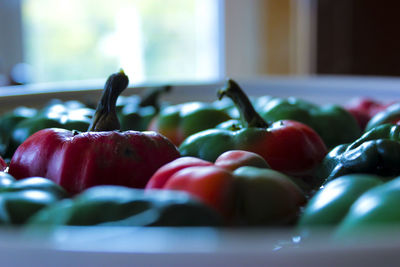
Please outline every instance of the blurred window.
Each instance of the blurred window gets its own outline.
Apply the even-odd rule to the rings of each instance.
[[[34,82],[93,79],[103,78],[122,67],[133,82],[160,81],[202,81],[220,79],[223,74],[221,55],[221,1],[217,0],[102,0],[21,0],[22,17],[22,28],[24,61],[32,67]]]

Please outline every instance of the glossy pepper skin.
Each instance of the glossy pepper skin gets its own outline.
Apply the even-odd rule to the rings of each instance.
[[[269,166],[265,160],[262,157],[255,153],[241,150],[233,150],[222,153],[216,160],[215,163],[210,162],[199,158],[191,157],[181,157],[163,166],[157,170],[146,185],[146,189],[162,189],[170,177],[170,176],[179,171],[186,168],[191,167],[212,166],[214,165],[225,169],[229,171],[233,171],[238,168],[244,166],[251,166],[263,168],[269,168]]]
[[[35,116],[23,120],[16,124],[11,134],[10,149],[12,152],[30,136],[37,131],[48,128],[60,128],[70,130],[85,131],[89,126],[95,110],[88,108],[83,104],[77,101],[71,101],[63,102],[58,100],[54,100],[45,107],[37,112]],[[9,156],[12,156],[11,151]]]
[[[53,182],[47,179],[39,177],[31,177],[17,181],[10,175],[4,172],[0,172],[0,225],[17,225],[25,223],[30,217],[40,210],[61,200],[69,196],[68,195],[65,190]]]
[[[326,147],[322,140],[316,132],[306,125],[302,123],[294,121],[279,121],[269,125],[257,114],[246,96],[237,84],[229,79],[227,86],[219,91],[220,99],[225,95],[231,98],[236,104],[241,113],[242,123],[238,129],[231,130],[221,129],[212,129],[203,131],[188,137],[179,147],[181,155],[197,157],[210,161],[215,161],[218,156],[226,151],[236,149],[250,151],[258,154],[266,160],[272,169],[283,172],[290,175],[301,176],[305,177],[313,174],[314,170],[321,162],[327,152]],[[319,183],[319,181],[312,181],[311,183]]]
[[[312,231],[317,227],[330,226],[322,229],[332,231],[333,238],[340,240],[355,240],[369,236],[375,232],[379,234],[379,230],[398,225],[400,222],[400,213],[398,208],[398,204],[400,200],[400,177],[384,183],[385,178],[373,175],[363,174],[353,174],[340,177],[328,183],[308,202],[300,219],[298,226],[299,230],[303,232],[307,231],[312,234]]]
[[[162,94],[166,93],[171,91],[171,86],[164,86],[162,87],[153,88],[150,90],[148,89],[143,96],[134,95],[127,97],[120,97],[117,101],[117,110],[118,116],[121,126],[121,130],[124,131],[131,130],[142,131],[146,131],[151,121],[159,112],[162,104],[160,103],[159,99]]]
[[[400,124],[400,103],[396,103],[396,104],[391,105],[377,113],[372,117],[366,126],[366,131],[372,130],[374,128],[380,125],[385,124]]]
[[[10,158],[14,152],[15,148],[12,143],[11,145],[12,140],[11,139],[11,135],[16,125],[20,122],[27,119],[33,118],[37,114],[37,110],[33,108],[30,108],[22,106],[16,108],[10,112],[3,114],[0,118],[0,155],[6,158]]]
[[[72,199],[64,200],[41,211],[29,220],[28,227],[34,228],[40,227],[48,229],[54,226],[68,225],[77,226],[99,225],[104,226],[221,226],[222,220],[216,212],[183,192],[162,191],[160,190],[147,191],[119,186],[108,186],[104,185],[94,187],[86,190]]]
[[[331,148],[340,144],[351,142],[358,138],[361,134],[361,130],[356,120],[347,110],[337,105],[324,105],[320,106],[309,102],[291,97],[286,99],[268,97],[264,99],[260,99],[256,105],[256,109],[263,118],[268,122],[273,122],[281,120],[293,120],[301,122],[309,126],[318,133],[328,148]]]
[[[167,181],[163,187],[163,189],[184,191],[196,197],[209,206],[215,209],[220,214],[226,218],[230,218],[232,216],[234,195],[233,190],[233,178],[230,172],[222,168],[215,166],[203,166],[201,167],[191,167],[185,168],[172,175]]]
[[[19,146],[11,160],[8,171],[17,179],[32,176],[39,176],[49,178],[66,189],[70,193],[78,193],[89,187],[104,184],[121,185],[132,187],[143,188],[153,173],[161,166],[179,157],[179,153],[176,147],[162,135],[154,132],[124,131],[118,131],[119,125],[115,109],[115,103],[118,96],[128,85],[128,78],[122,71],[110,76],[106,83],[105,89],[89,131],[80,133],[63,129],[52,128],[42,130],[29,137],[24,143]]]
[[[350,174],[339,177],[328,183],[311,198],[305,207],[297,226],[302,229],[313,227],[320,227],[335,226],[341,222],[348,212],[352,204],[365,192],[370,189],[383,183],[383,179],[379,176],[368,174]]]
[[[146,189],[161,189],[165,188],[166,184],[174,174],[182,170],[189,169],[193,167],[199,167],[196,169],[191,169],[191,173],[197,172],[191,176],[192,181],[193,189],[188,191],[198,197],[199,197],[209,205],[213,207],[226,217],[231,216],[232,190],[232,178],[230,172],[242,166],[254,166],[262,168],[268,168],[269,166],[263,158],[257,154],[251,152],[238,150],[232,150],[222,154],[216,159],[215,164],[195,157],[181,157],[163,166],[154,174],[146,185]],[[200,177],[196,183],[194,176]],[[182,183],[185,184],[187,180],[183,178]],[[217,168],[202,168],[204,167],[219,167]],[[178,189],[181,187],[178,184]]]
[[[378,228],[385,229],[398,226],[400,222],[400,213],[398,208],[398,204],[400,200],[400,179],[398,176],[397,178],[375,187],[367,191],[358,198],[351,206],[349,211],[343,219],[335,233],[335,238],[340,240],[347,239],[350,237],[355,240],[369,234],[370,237],[374,238],[373,232],[371,236],[371,228],[375,227]]]
[[[189,102],[181,104],[168,106],[160,111],[159,115],[152,120],[149,126],[149,130],[158,132],[164,135],[176,145],[179,146],[184,139],[193,134],[203,130],[213,128],[218,124],[231,118],[224,110],[218,109],[213,105],[209,103],[195,102]]]
[[[389,179],[400,174],[400,125],[385,124],[377,127],[367,132],[353,143],[338,146],[329,152],[323,161],[318,171],[318,176],[326,182],[346,174],[357,173],[365,173],[374,174],[386,177]]]
[[[235,151],[229,151],[220,157],[215,164],[200,159],[189,157],[183,157],[165,165],[156,172],[150,180],[146,189],[160,189],[179,190],[187,192],[199,199],[220,213],[225,219],[227,224],[234,225],[283,225],[291,223],[297,218],[300,206],[305,203],[304,192],[288,177],[280,173],[266,168],[268,165],[259,157],[253,158],[253,153],[241,151],[240,159],[242,166],[230,160],[236,158],[239,154]],[[256,165],[261,167],[245,166],[247,165]]]
[[[235,180],[235,200],[236,220],[242,225],[286,225],[294,223],[298,218],[300,212],[300,208],[306,203],[306,199],[303,190],[289,177],[279,172],[269,169],[262,169],[254,167],[246,166],[233,171],[233,175]]]

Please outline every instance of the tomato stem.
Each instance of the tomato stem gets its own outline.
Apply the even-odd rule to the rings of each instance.
[[[241,120],[243,127],[248,128],[248,127],[267,128],[269,127],[268,123],[257,113],[247,96],[237,83],[231,79],[229,79],[226,84],[224,88],[218,90],[217,95],[220,100],[225,96],[229,97],[232,100],[239,111]]]
[[[129,79],[121,69],[119,72],[114,74],[110,75],[106,82],[101,98],[99,102],[94,116],[91,124],[88,131],[105,131],[120,130],[120,125],[116,111],[116,102],[118,97],[122,91],[126,89],[129,83]]]

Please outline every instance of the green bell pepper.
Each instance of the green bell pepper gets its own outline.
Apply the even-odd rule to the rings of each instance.
[[[323,161],[318,171],[318,177],[326,182],[346,174],[355,173],[365,173],[374,174],[390,178],[400,175],[400,125],[383,124],[371,130],[352,143],[348,144],[340,145],[330,151]]]
[[[367,124],[366,128],[366,132],[380,125],[385,124],[398,124],[400,121],[400,103],[396,103],[396,104],[391,105],[385,109],[373,116]]]
[[[255,107],[258,113],[268,122],[273,122],[281,120],[293,120],[301,122],[313,128],[321,137],[329,149],[340,144],[348,143],[353,141],[361,135],[361,130],[355,118],[346,110],[344,108],[337,105],[327,105],[319,106],[308,102],[304,100],[297,99],[292,97],[285,99],[270,97],[262,97],[256,102]]]
[[[366,238],[376,238],[376,236],[379,232],[391,227],[398,227],[400,224],[400,212],[398,207],[400,202],[400,176],[390,181],[371,189],[362,194],[350,207],[349,211],[338,226],[334,236],[337,239],[341,240],[350,238],[356,240]]]
[[[300,211],[300,207],[304,205],[306,200],[304,191],[298,186],[297,181],[279,172],[269,169],[247,166],[236,169],[233,173],[234,181],[234,203],[236,220],[236,224],[249,226],[250,225],[262,226],[269,225],[278,225],[280,226],[290,224],[297,220]]]
[[[96,225],[111,226],[213,226],[220,225],[222,221],[218,214],[213,210],[190,197],[189,195],[183,192],[163,190],[153,190],[147,191],[119,186],[104,186],[91,187],[74,198],[64,200],[41,211],[31,218],[28,224],[32,226],[44,227],[65,225],[82,226]]]
[[[184,139],[193,134],[204,130],[212,128],[224,121],[231,119],[231,117],[222,109],[217,109],[212,103],[194,102],[189,102],[181,104],[169,106],[161,110],[159,114],[154,118],[149,127],[149,130],[155,131],[160,133],[167,137],[171,142],[178,146]]]
[[[375,175],[361,174],[350,174],[348,175],[342,176],[328,183],[311,198],[307,204],[299,221],[298,225],[301,229],[312,227],[317,227],[336,226],[345,217],[351,206],[363,193],[371,188],[384,183],[381,177]]]
[[[92,109],[88,108],[78,101],[68,101],[64,103],[58,100],[54,100],[45,107],[40,110],[34,117],[23,120],[16,124],[11,134],[10,151],[14,152],[16,148],[32,134],[40,130],[47,128],[61,128],[71,130],[86,131],[90,125],[92,117],[95,111]]]
[[[331,233],[333,238],[339,240],[358,240],[359,238],[372,237],[370,234],[379,228],[381,230],[388,226],[398,226],[400,223],[400,211],[397,206],[400,201],[400,176],[388,182],[384,182],[384,178],[375,175],[357,174],[353,174],[340,177],[328,183],[317,193],[310,200],[306,206],[298,224],[299,231],[304,235],[312,236],[313,231],[322,229]]]
[[[13,151],[10,146],[11,138],[11,134],[15,127],[19,122],[27,119],[32,118],[37,114],[37,109],[31,108],[21,106],[16,108],[10,112],[3,114],[0,118],[0,155],[6,158],[11,158]]]
[[[0,172],[0,225],[17,225],[25,223],[30,217],[40,210],[47,206],[55,203],[62,199],[67,197],[67,193],[58,185],[47,179],[39,177],[32,177],[16,181],[12,176],[4,172]]]
[[[172,86],[165,86],[163,87],[157,87],[150,90],[147,90],[143,96],[134,95],[127,97],[120,96],[117,101],[117,113],[120,123],[122,131],[133,130],[139,131],[143,131],[147,130],[148,126],[153,118],[158,114],[162,105],[159,100],[159,97],[163,94],[171,91]]]

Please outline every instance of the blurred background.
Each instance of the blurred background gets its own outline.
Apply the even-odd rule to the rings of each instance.
[[[382,4],[372,0],[151,0],[0,0],[0,85],[103,79],[120,68],[124,69],[132,82],[204,82],[220,80],[227,76],[237,78],[270,75],[365,75],[400,76],[400,39],[397,35],[397,14],[400,7],[400,1],[387,0]]]

